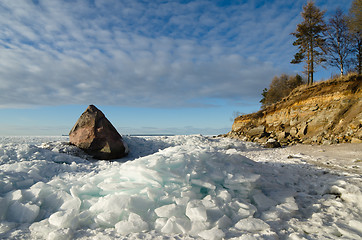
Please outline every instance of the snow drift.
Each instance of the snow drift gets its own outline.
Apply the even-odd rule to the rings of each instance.
[[[272,156],[280,161],[269,161],[270,155],[264,154],[264,150],[253,144],[227,139],[213,139],[197,135],[191,136],[157,137],[124,137],[131,150],[126,162],[98,162],[85,160],[85,156],[72,146],[66,144],[67,138],[0,138],[0,238],[68,239],[75,238],[85,239],[113,237],[120,237],[132,239],[143,238],[166,237],[216,239],[229,238],[246,239],[268,239],[289,238],[293,239],[314,238],[333,238],[342,236],[351,239],[362,237],[362,204],[360,176],[351,176],[340,175],[302,163],[301,156],[292,157],[277,155]]]

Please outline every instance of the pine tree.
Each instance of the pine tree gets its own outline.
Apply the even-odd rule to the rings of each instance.
[[[338,8],[333,16],[329,20],[326,33],[326,42],[325,47],[327,62],[331,67],[336,67],[340,70],[340,74],[343,75],[350,62],[350,58],[352,51],[352,39],[348,27],[348,22],[346,17],[340,8]]]
[[[354,0],[352,3],[349,13],[351,20],[350,25],[353,30],[362,34],[362,0]]]
[[[323,57],[323,51],[325,40],[323,37],[323,34],[326,30],[326,26],[323,19],[325,12],[316,7],[313,1],[309,1],[307,5],[303,6],[303,11],[301,14],[303,21],[299,24],[297,26],[296,32],[292,33],[297,39],[293,43],[294,46],[298,46],[299,50],[295,55],[293,60],[290,62],[293,64],[301,63],[303,60],[306,64],[306,69],[308,84],[313,84],[313,74],[315,71],[315,65],[319,64],[325,60]]]
[[[348,24],[351,36],[352,36],[353,44],[353,51],[356,55],[356,57],[355,61],[357,66],[356,68],[358,73],[361,74],[362,70],[362,0],[354,0],[352,3],[349,13],[348,20]]]

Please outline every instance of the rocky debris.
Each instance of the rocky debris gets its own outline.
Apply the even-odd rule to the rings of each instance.
[[[117,159],[126,156],[128,153],[128,149],[127,145],[123,140],[121,136],[110,122],[100,110],[93,105],[89,105],[85,112],[82,114],[74,126],[71,130],[69,136],[70,143],[80,148],[90,155],[96,159],[108,160]]]
[[[350,75],[339,79],[331,80],[317,83],[311,86],[302,86],[296,89],[288,96],[279,102],[264,109],[256,113],[240,116],[235,119],[231,131],[226,135],[229,137],[266,144],[269,139],[274,139],[282,145],[291,145],[299,143],[312,144],[358,143],[362,142],[362,79],[361,75]]]
[[[247,134],[252,137],[263,137],[265,133],[265,126],[261,125],[256,127],[250,129],[250,130],[247,131]]]
[[[270,139],[266,142],[265,147],[266,148],[277,148],[281,147],[281,144],[277,141],[274,139]]]

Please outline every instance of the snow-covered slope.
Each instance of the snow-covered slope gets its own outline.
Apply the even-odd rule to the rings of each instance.
[[[302,154],[291,154],[283,150],[265,150],[253,144],[224,138],[215,139],[197,135],[191,136],[156,137],[123,137],[130,148],[130,155],[126,158],[127,162],[87,161],[85,155],[66,143],[67,137],[56,138],[0,137],[0,239],[108,239],[112,238],[135,239],[143,238],[176,239],[311,239],[355,239],[362,238],[362,210],[361,175],[344,172],[338,172],[309,165]]]

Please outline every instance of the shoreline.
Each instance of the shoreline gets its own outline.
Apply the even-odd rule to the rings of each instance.
[[[243,139],[227,136],[221,136],[221,137],[233,139],[239,141],[252,143],[260,146],[260,149],[252,151],[245,152],[245,155],[251,159],[257,161],[265,161],[258,158],[259,154],[255,154],[255,151],[259,151],[268,152],[269,157],[267,161],[275,162],[295,163],[301,162],[330,170],[352,174],[359,174],[362,178],[362,143],[346,143],[324,144],[299,143],[295,144],[272,148],[267,148],[264,144],[253,141],[241,140]],[[283,157],[282,159],[273,158],[276,154],[282,156],[286,156],[287,160]]]
[[[293,153],[302,154],[305,158],[307,163],[326,168],[339,171],[344,171],[349,173],[360,174],[362,175],[362,143],[339,143],[341,144],[323,145],[300,144],[284,147],[288,150]]]

